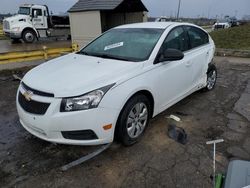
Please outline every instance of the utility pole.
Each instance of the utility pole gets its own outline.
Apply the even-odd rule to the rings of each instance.
[[[181,1],[182,0],[179,0],[178,9],[177,16],[177,20],[179,20],[180,9]]]

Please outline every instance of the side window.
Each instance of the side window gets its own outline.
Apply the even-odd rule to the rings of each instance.
[[[41,9],[37,9],[32,9],[32,16],[34,16],[34,14],[35,10],[37,11],[37,16],[42,16],[42,10]]]
[[[209,42],[209,38],[207,33],[206,33],[200,29],[195,27],[190,26],[186,26],[187,32],[189,36],[190,42],[190,47],[193,48],[206,44]]]
[[[170,31],[170,32],[167,37],[163,43],[162,48],[163,51],[170,48],[179,50],[183,52],[188,50],[188,38],[186,34],[186,33],[182,27],[178,27]]]

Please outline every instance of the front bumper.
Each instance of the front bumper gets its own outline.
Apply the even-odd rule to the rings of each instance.
[[[114,130],[117,118],[119,114],[118,110],[114,109],[110,109],[104,108],[99,107],[94,109],[86,110],[71,112],[60,112],[61,99],[50,97],[44,97],[35,95],[32,96],[32,100],[43,102],[49,102],[50,106],[49,107],[44,115],[38,115],[30,113],[24,110],[21,106],[18,101],[18,95],[17,98],[17,109],[21,124],[26,130],[35,136],[39,138],[50,142],[62,144],[81,145],[96,145],[109,143],[113,141],[114,134]],[[81,131],[84,130],[89,130],[93,131],[96,135],[98,139],[84,140],[66,139],[62,134],[62,132],[69,131]],[[112,128],[108,130],[104,130],[102,126],[112,124]],[[24,90],[20,87],[19,92],[24,93]]]
[[[14,39],[20,39],[21,38],[21,34],[22,33],[18,32],[4,31],[4,35],[7,37]]]

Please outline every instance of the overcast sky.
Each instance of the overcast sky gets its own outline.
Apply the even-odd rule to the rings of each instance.
[[[180,15],[186,17],[201,17],[199,16],[211,17],[228,15],[233,16],[237,15],[238,18],[241,18],[243,15],[250,14],[250,0],[181,0],[181,8]],[[13,13],[17,12],[18,6],[23,3],[46,4],[48,5],[50,9],[54,13],[65,12],[78,0],[1,0],[0,13],[9,13],[7,12]],[[149,10],[149,16],[172,16],[176,15],[178,4],[178,0],[142,0],[146,6]]]

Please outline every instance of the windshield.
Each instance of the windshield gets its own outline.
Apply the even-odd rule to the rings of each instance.
[[[164,29],[132,28],[127,28],[123,29],[113,29],[105,33],[88,45],[78,53],[87,55],[100,57],[105,58],[118,59],[128,61],[143,61],[148,59],[153,49],[161,35]]]
[[[29,15],[30,15],[30,8],[28,7],[20,7],[18,13],[18,14]]]

